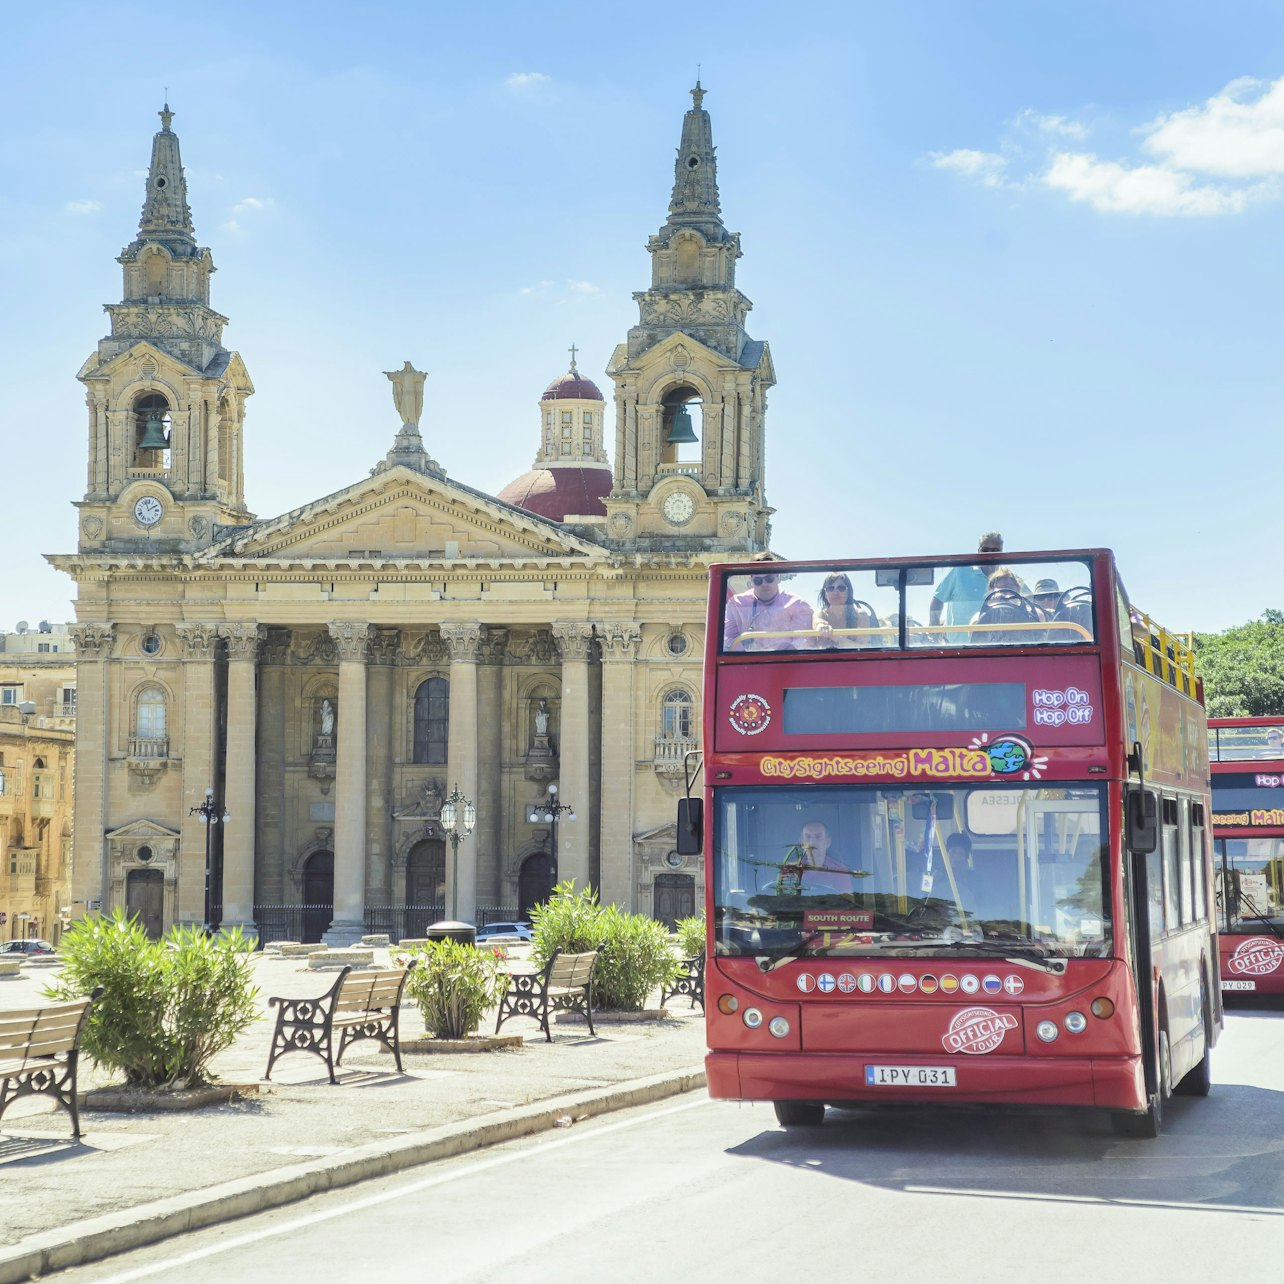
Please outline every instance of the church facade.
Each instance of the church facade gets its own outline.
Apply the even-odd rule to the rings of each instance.
[[[154,933],[180,922],[241,925],[267,938],[353,940],[368,930],[415,936],[436,917],[478,922],[526,913],[559,879],[597,887],[603,900],[670,921],[701,908],[701,865],[674,850],[673,814],[686,754],[698,745],[707,565],[765,550],[769,532],[763,473],[766,392],[775,380],[769,350],[743,327],[750,304],[734,285],[740,240],[721,221],[710,120],[698,84],[683,124],[667,220],[649,243],[652,285],[636,295],[641,316],[609,362],[613,407],[574,362],[540,397],[535,464],[493,497],[450,477],[427,451],[419,427],[424,376],[409,363],[388,372],[399,427],[369,476],[275,518],[258,519],[246,509],[243,446],[252,385],[245,362],[221,342],[226,319],[210,306],[211,251],[197,245],[171,111],[154,137],[139,234],[122,252],[123,300],[108,307],[112,329],[80,370],[88,408],[88,468],[76,553],[49,558],[76,581],[77,688],[74,900],[136,912]]]

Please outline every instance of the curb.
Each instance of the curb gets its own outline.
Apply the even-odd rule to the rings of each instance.
[[[12,1284],[156,1243],[171,1237],[287,1204],[308,1196],[552,1129],[561,1116],[590,1117],[649,1103],[706,1086],[704,1067],[699,1066],[626,1082],[589,1093],[564,1095],[535,1105],[520,1107],[383,1142],[369,1143],[338,1155],[276,1169],[43,1232],[0,1250],[0,1284]]]

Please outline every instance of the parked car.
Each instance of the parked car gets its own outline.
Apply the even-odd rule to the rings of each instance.
[[[533,931],[530,923],[525,921],[513,922],[490,923],[478,928],[476,934],[476,941],[481,942],[496,938],[517,938],[523,941],[530,941],[533,937]]]
[[[11,940],[0,945],[0,953],[21,954],[29,956],[51,954],[55,952],[53,945],[46,940],[38,938]]]

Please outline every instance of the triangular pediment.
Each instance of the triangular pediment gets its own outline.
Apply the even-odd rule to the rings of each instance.
[[[137,369],[140,373],[147,364],[156,372],[178,373],[183,377],[204,373],[147,340],[142,339],[104,361],[97,351],[85,362],[78,374],[78,379],[95,378],[114,378],[122,374],[129,376]]]
[[[175,839],[180,837],[180,831],[148,819],[140,819],[107,831],[107,836],[115,840],[128,840],[143,843],[165,839]]]
[[[202,560],[261,560],[359,561],[370,564],[467,560],[503,561],[602,555],[603,549],[550,522],[465,486],[403,467],[393,467],[281,516],[227,533],[200,556]]]

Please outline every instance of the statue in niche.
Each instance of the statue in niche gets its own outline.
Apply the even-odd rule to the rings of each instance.
[[[441,785],[435,778],[431,778],[423,783],[419,801],[422,814],[427,815],[440,815],[441,808],[444,798]]]
[[[333,735],[335,720],[335,711],[333,703],[329,698],[322,699],[320,714],[320,725],[321,735],[328,738]]]
[[[534,730],[537,738],[547,738],[549,728],[550,716],[547,699],[541,696],[534,714]]]

